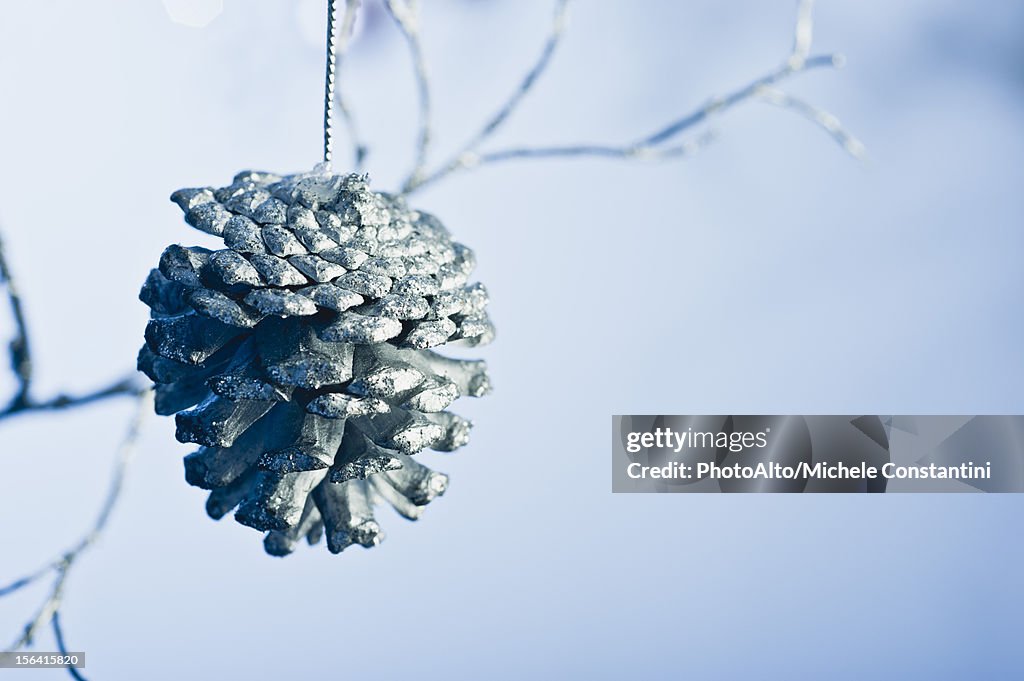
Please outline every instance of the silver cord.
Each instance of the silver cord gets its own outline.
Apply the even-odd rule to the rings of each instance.
[[[337,37],[336,20],[336,9],[338,0],[327,0],[328,11],[327,20],[327,50],[325,84],[324,115],[324,136],[323,159],[325,167],[329,171],[332,158],[333,142],[333,124],[335,100],[336,45]]]

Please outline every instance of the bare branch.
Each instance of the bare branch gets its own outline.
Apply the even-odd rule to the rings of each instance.
[[[48,624],[59,606],[62,598],[65,581],[72,558],[65,556],[56,569],[57,576],[48,596],[24,628],[21,636],[4,652],[15,652],[31,644],[38,630]]]
[[[692,140],[672,146],[655,147],[626,145],[622,146],[581,145],[575,146],[533,147],[514,148],[481,154],[473,158],[465,158],[463,167],[471,168],[476,165],[520,159],[568,158],[575,157],[601,157],[627,159],[660,160],[679,158],[692,155],[706,146],[715,139],[716,135],[713,131],[708,131]]]
[[[634,146],[656,146],[701,123],[715,115],[719,115],[754,96],[761,89],[779,82],[803,71],[821,67],[835,67],[838,63],[835,55],[822,55],[805,60],[799,67],[792,67],[788,61],[781,67],[722,97],[713,98],[702,107],[668,124],[654,133],[635,142]]]
[[[56,642],[58,647],[58,651],[66,658],[69,654],[64,639],[63,631],[60,623],[59,610],[55,610],[52,619],[52,625]],[[85,681],[85,679],[78,670],[78,669],[68,664],[66,668],[71,676],[78,681]]]
[[[546,147],[519,147],[479,153],[474,149],[490,135],[485,134],[436,171],[406,183],[405,193],[410,193],[442,178],[454,171],[507,160],[584,157],[598,157],[624,159],[658,159],[686,156],[707,143],[707,136],[682,144],[666,146],[680,135],[745,102],[775,91],[774,86],[799,74],[816,68],[838,68],[844,63],[840,55],[810,55],[813,32],[813,0],[801,0],[797,13],[792,50],[780,66],[747,84],[722,96],[713,98],[701,107],[673,120],[649,134],[624,144],[591,144],[587,143]],[[860,158],[863,153],[863,145],[837,125],[834,117],[799,100],[790,98],[785,101],[785,106],[807,117],[833,135],[851,155]],[[517,92],[511,100],[514,106],[525,93]],[[534,82],[528,78],[524,83],[528,91]],[[768,98],[782,104],[778,97],[769,94]],[[504,121],[499,112],[498,124]]]
[[[2,237],[0,237],[0,285],[4,285],[9,303],[15,327],[15,335],[9,345],[9,354],[11,367],[18,383],[18,389],[11,402],[9,408],[13,408],[27,403],[32,379],[32,360],[27,323],[23,313],[22,300],[19,294],[9,266],[7,262]]]
[[[46,565],[45,565],[34,572],[24,577],[18,579],[4,587],[0,588],[0,598],[21,589],[37,581],[61,566],[62,559]]]
[[[61,410],[77,407],[112,398],[137,395],[145,390],[138,379],[133,375],[86,393],[77,395],[59,394],[47,400],[39,401],[28,398],[13,401],[9,406],[0,411],[0,421],[12,416],[29,412]]]
[[[552,25],[540,55],[513,93],[478,133],[447,161],[427,177],[411,178],[404,188],[405,193],[411,192],[421,185],[435,182],[454,171],[480,162],[481,158],[474,153],[478,147],[495,133],[516,109],[528,93],[532,90],[539,78],[547,68],[564,32],[567,21],[569,0],[556,0]],[[475,161],[466,161],[475,157]]]
[[[15,394],[7,405],[0,409],[0,420],[24,412],[64,409],[80,406],[113,397],[138,394],[142,389],[141,384],[132,377],[122,379],[82,395],[75,396],[60,394],[47,400],[39,401],[31,397],[33,354],[29,339],[28,326],[24,315],[23,304],[6,257],[2,236],[0,236],[0,284],[5,288],[15,328],[15,334],[9,346],[10,363],[18,386]]]
[[[110,516],[120,497],[126,472],[135,451],[144,418],[151,408],[151,390],[138,393],[134,415],[116,454],[113,473],[103,502],[95,522],[85,535],[60,557],[33,573],[16,581],[0,590],[0,596],[11,593],[51,573],[56,573],[56,578],[46,599],[26,625],[21,636],[4,652],[14,652],[30,644],[38,630],[51,622],[61,605],[67,576],[75,561],[97,541],[108,523]]]
[[[428,151],[432,136],[432,109],[429,76],[421,41],[419,0],[386,0],[387,9],[403,34],[410,50],[418,90],[419,128],[414,165],[402,186],[414,185],[422,175],[426,166]]]
[[[794,31],[794,41],[792,51],[788,61],[795,68],[799,68],[809,56],[813,37],[813,12],[814,0],[801,0],[798,6],[796,25]]]
[[[341,114],[347,130],[352,150],[353,164],[353,172],[360,173],[363,169],[365,160],[368,153],[368,147],[362,139],[360,129],[357,124],[354,114],[346,98],[341,90],[339,90],[336,97],[339,110]]]
[[[757,95],[764,102],[794,111],[806,118],[829,134],[848,154],[859,160],[864,160],[866,156],[866,148],[864,144],[845,129],[837,118],[829,112],[814,106],[805,101],[774,88],[763,88]]]

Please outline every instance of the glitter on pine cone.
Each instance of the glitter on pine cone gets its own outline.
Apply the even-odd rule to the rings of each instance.
[[[480,283],[467,283],[475,262],[471,250],[453,240],[434,216],[407,208],[402,198],[370,190],[365,176],[317,172],[286,176],[243,171],[226,188],[183,189],[171,195],[192,227],[224,239],[222,250],[172,245],[165,250],[139,295],[152,311],[137,365],[155,384],[155,406],[160,415],[176,414],[177,440],[201,446],[184,460],[187,482],[210,491],[206,511],[217,520],[236,508],[235,520],[266,533],[264,548],[272,555],[288,555],[303,536],[313,545],[325,534],[329,551],[336,553],[351,545],[373,546],[384,538],[372,510],[383,499],[409,520],[417,518],[425,505],[445,491],[448,479],[411,458],[425,448],[448,452],[467,444],[471,423],[446,409],[458,396],[483,396],[490,388],[484,362],[446,358],[430,349],[447,344],[477,345],[492,340],[494,330],[485,310],[488,295]]]

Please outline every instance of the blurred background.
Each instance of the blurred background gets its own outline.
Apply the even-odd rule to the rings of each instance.
[[[451,474],[451,489],[414,524],[381,509],[387,540],[373,551],[302,547],[286,560],[265,556],[257,532],[204,516],[205,493],[185,484],[172,419],[151,417],[109,532],[70,575],[62,615],[70,649],[87,651],[88,679],[330,678],[979,678],[1005,676],[1024,662],[1018,636],[1024,598],[1020,495],[766,496],[611,495],[609,468],[610,415],[626,413],[1020,413],[1024,410],[1021,314],[1024,126],[1024,4],[1012,2],[822,0],[816,9],[815,52],[843,52],[848,66],[801,75],[784,87],[835,113],[868,147],[868,162],[854,162],[818,129],[787,111],[752,102],[714,121],[719,139],[693,158],[663,164],[597,160],[509,163],[458,174],[412,198],[476,251],[499,333],[496,344],[478,350],[492,367],[494,394],[456,409],[476,422],[472,444],[455,455],[425,454],[427,464]],[[320,159],[324,14],[321,0],[87,2],[43,0],[8,7],[0,28],[0,224],[23,295],[36,353],[37,395],[88,390],[132,369],[147,315],[137,290],[167,243],[212,246],[213,239],[186,226],[168,196],[177,187],[227,184],[238,170],[305,171]],[[746,0],[641,3],[592,0],[574,5],[567,34],[547,75],[491,146],[630,140],[773,68],[790,52],[795,3]],[[50,560],[85,531],[101,501],[131,406],[124,399],[58,415],[28,415],[0,424],[0,583]],[[539,53],[553,11],[551,1],[435,0],[424,7],[423,26],[435,89],[436,161],[458,148],[501,103]],[[394,189],[411,163],[417,115],[407,47],[376,0],[366,0],[341,80],[371,148],[367,164],[375,188]],[[42,583],[0,601],[0,644],[14,640],[50,585]],[[47,630],[36,649],[55,648]]]

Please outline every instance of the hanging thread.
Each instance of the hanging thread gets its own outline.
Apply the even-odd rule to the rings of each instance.
[[[327,171],[330,171],[333,147],[333,128],[335,89],[337,26],[336,28],[336,12],[338,0],[327,0],[328,11],[327,20],[327,50],[325,84],[324,115],[324,135],[323,162]]]

